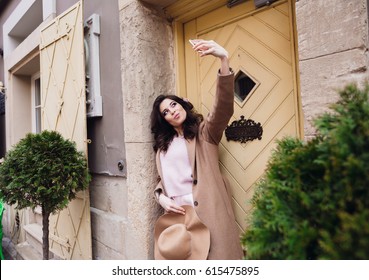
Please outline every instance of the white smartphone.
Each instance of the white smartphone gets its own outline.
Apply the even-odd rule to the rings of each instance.
[[[196,40],[192,39],[189,39],[190,44],[193,46],[196,44]]]

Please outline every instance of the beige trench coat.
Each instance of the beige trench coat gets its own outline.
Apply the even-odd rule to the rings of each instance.
[[[241,249],[239,233],[235,223],[234,215],[231,204],[231,199],[229,183],[222,175],[219,168],[218,145],[222,137],[224,131],[233,113],[234,87],[234,73],[227,75],[218,75],[217,80],[217,88],[214,102],[213,109],[199,127],[199,131],[198,135],[195,139],[187,141],[187,148],[192,169],[193,185],[193,198],[196,212],[201,220],[210,230],[211,241],[208,259],[241,259],[243,254]],[[159,175],[159,182],[154,191],[161,191],[166,194],[162,179],[162,172],[160,163],[159,150],[156,156],[156,162]]]

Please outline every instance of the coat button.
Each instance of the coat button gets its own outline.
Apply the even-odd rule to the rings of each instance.
[[[196,201],[194,201],[194,206],[198,206],[198,202]]]
[[[197,180],[195,180],[197,179],[193,180],[193,184],[196,185],[197,184]]]

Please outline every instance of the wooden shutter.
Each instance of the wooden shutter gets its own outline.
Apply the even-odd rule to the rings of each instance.
[[[83,5],[81,0],[55,19],[41,30],[40,57],[41,73],[42,129],[58,131],[66,138],[76,142],[78,150],[82,151],[87,155],[86,101],[85,94],[85,71],[83,29]],[[50,250],[63,259],[92,259],[92,254],[89,197],[89,190],[78,193],[76,200],[71,201],[66,209],[50,218]]]

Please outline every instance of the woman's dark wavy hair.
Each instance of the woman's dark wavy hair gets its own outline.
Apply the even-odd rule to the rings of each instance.
[[[151,115],[151,131],[154,135],[154,140],[155,142],[153,147],[155,152],[159,149],[166,152],[170,144],[174,137],[177,133],[173,126],[168,123],[162,115],[160,111],[160,105],[162,101],[166,99],[170,99],[175,101],[179,103],[184,108],[187,113],[187,116],[183,124],[184,134],[185,139],[192,139],[197,136],[199,124],[203,121],[203,116],[195,111],[195,110],[191,102],[186,101],[179,97],[174,95],[159,95],[154,101],[152,110]]]

